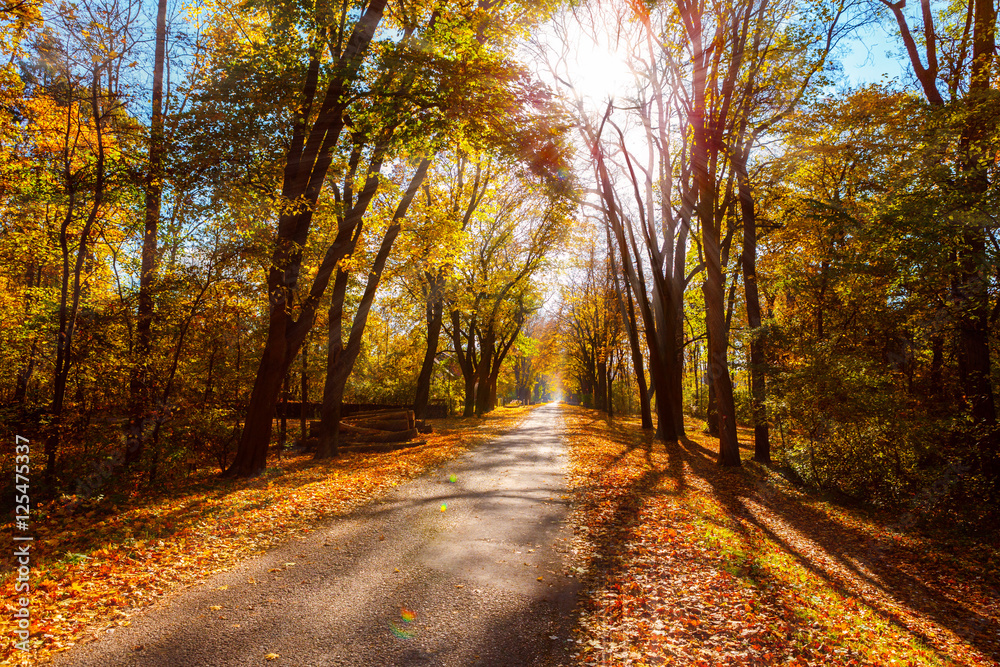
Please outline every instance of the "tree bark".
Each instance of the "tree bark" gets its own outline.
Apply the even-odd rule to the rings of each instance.
[[[760,303],[756,274],[757,228],[754,202],[746,166],[747,151],[742,151],[733,159],[733,166],[736,171],[743,230],[742,264],[748,325],[750,329],[750,383],[751,403],[754,425],[754,460],[764,463],[771,463],[768,421],[766,403],[766,382],[764,349],[766,344],[766,333],[761,327],[762,323]]]
[[[428,292],[425,307],[425,318],[427,326],[427,341],[425,353],[420,372],[417,381],[414,405],[414,411],[418,419],[426,418],[427,408],[434,365],[437,354],[439,340],[443,322],[443,314],[444,306],[439,277],[428,276]]]
[[[158,0],[151,105],[151,119],[149,145],[149,162],[146,177],[144,226],[137,313],[136,336],[130,385],[130,401],[129,422],[126,437],[125,464],[136,465],[142,457],[145,414],[150,404],[149,370],[151,362],[152,323],[154,312],[153,292],[156,271],[158,226],[161,210],[163,164],[165,153],[163,110],[163,83],[165,63],[167,0]]]

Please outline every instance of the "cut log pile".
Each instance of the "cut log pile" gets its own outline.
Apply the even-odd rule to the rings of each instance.
[[[422,420],[416,420],[412,410],[386,409],[361,412],[342,418],[340,424],[339,437],[341,448],[351,451],[378,450],[394,449],[418,445],[426,442],[416,440],[418,434],[431,432],[431,427]],[[319,437],[320,421],[312,421],[310,425],[310,437]]]

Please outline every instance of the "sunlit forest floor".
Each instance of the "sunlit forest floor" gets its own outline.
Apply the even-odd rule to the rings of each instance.
[[[136,492],[118,506],[105,499],[71,503],[66,498],[38,507],[32,518],[35,549],[32,554],[31,595],[33,665],[79,642],[91,641],[115,626],[128,625],[130,616],[178,588],[234,566],[239,561],[309,532],[320,519],[344,514],[389,492],[393,487],[517,426],[532,408],[500,408],[484,418],[433,420],[434,432],[423,437],[427,444],[386,453],[351,453],[329,461],[315,462],[310,454],[302,453],[273,462],[263,476],[249,480],[220,479],[217,470],[205,470],[157,490]],[[0,664],[14,658],[12,614],[4,614],[0,627],[4,642],[0,655]],[[10,569],[11,559],[6,559],[1,584],[6,601],[16,600],[16,573]]]
[[[796,489],[774,469],[751,462],[752,432],[741,432],[745,468],[735,471],[716,466],[717,441],[703,434],[704,423],[689,419],[686,439],[668,448],[641,431],[638,420],[607,420],[593,411],[567,407],[577,534],[576,556],[584,584],[576,640],[576,660],[585,665],[735,664],[852,665],[988,665],[1000,661],[1000,598],[998,594],[997,547],[958,536],[927,536],[901,530],[903,513],[881,516],[837,506],[817,494]]]

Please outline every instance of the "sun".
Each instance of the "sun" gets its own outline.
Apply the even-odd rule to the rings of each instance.
[[[610,99],[619,98],[634,86],[634,76],[629,64],[630,43],[631,39],[626,6],[613,3],[602,3],[590,9],[579,8],[575,11],[567,11],[558,16],[542,30],[537,40],[545,56],[538,64],[538,71],[543,80],[550,80],[556,88],[589,108],[606,105]]]

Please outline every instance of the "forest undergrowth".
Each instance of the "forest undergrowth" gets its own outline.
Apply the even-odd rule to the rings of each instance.
[[[262,476],[250,479],[225,479],[206,469],[179,484],[157,492],[136,493],[119,506],[106,500],[65,498],[38,507],[32,520],[35,547],[31,555],[32,665],[46,662],[52,654],[82,642],[93,641],[116,626],[128,626],[132,616],[183,585],[189,585],[312,530],[324,520],[343,515],[389,492],[392,488],[472,448],[515,428],[532,408],[500,408],[484,418],[433,420],[434,432],[423,436],[427,444],[386,453],[351,453],[325,461],[314,461],[311,454],[301,453],[273,462]],[[3,594],[10,608],[0,623],[5,642],[0,652],[0,663],[5,664],[22,654],[14,649],[12,614],[17,575],[8,562],[1,573]]]
[[[961,536],[921,535],[903,511],[876,513],[843,506],[789,484],[778,468],[752,463],[752,432],[739,432],[745,467],[733,470],[716,466],[717,442],[703,434],[704,422],[686,420],[687,437],[679,444],[666,446],[641,429],[638,420],[609,420],[595,411],[566,407],[565,418],[570,449],[577,565],[583,584],[577,619],[574,658],[581,665],[994,665],[1000,658],[1000,607],[997,542]]]

